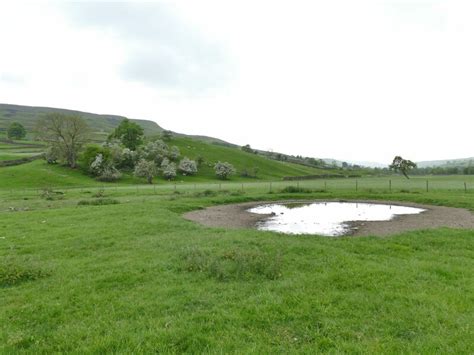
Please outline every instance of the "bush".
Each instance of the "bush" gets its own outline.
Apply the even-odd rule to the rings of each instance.
[[[241,177],[253,178],[257,178],[257,175],[259,171],[259,169],[258,167],[254,167],[251,169],[244,168],[241,173]]]
[[[173,161],[177,161],[178,160],[180,156],[180,152],[178,147],[176,146],[172,146],[168,156],[169,159]]]
[[[178,168],[179,171],[184,175],[192,175],[196,174],[198,170],[196,162],[187,158],[188,157],[184,157],[180,162]]]
[[[56,164],[57,162],[60,158],[60,151],[57,146],[53,146],[55,145],[48,147],[44,155],[44,158],[48,164]]]
[[[114,167],[113,166],[109,166],[104,168],[102,172],[97,178],[97,180],[107,182],[111,182],[116,181],[120,179],[122,175],[121,172]]]
[[[116,169],[111,160],[104,160],[103,154],[99,153],[91,164],[89,170],[92,175],[96,176],[97,180],[102,181],[106,181],[111,182],[120,179],[121,173]]]
[[[158,167],[165,158],[169,156],[170,153],[167,144],[160,139],[148,143],[140,150],[139,154],[141,158],[149,161],[153,161]]]
[[[170,163],[168,163],[163,169],[163,177],[168,180],[173,180],[176,176],[177,175],[176,168],[176,164],[172,162]]]
[[[291,186],[287,186],[281,190],[281,193],[309,193],[314,192],[310,189],[299,187]]]
[[[228,178],[235,173],[235,169],[232,164],[231,164],[227,162],[222,162],[218,161],[214,166],[215,173],[217,177],[224,180]]]
[[[106,205],[117,204],[121,203],[117,200],[115,199],[97,198],[99,199],[89,200],[82,200],[78,202],[78,206],[97,205]]]
[[[146,178],[148,183],[151,184],[152,182],[153,177],[157,176],[158,170],[154,162],[141,159],[136,165],[134,171],[134,175],[137,177],[142,177]]]
[[[7,130],[7,135],[9,139],[21,139],[25,137],[26,135],[26,131],[25,127],[21,124],[17,122],[12,122],[14,123],[11,123]]]

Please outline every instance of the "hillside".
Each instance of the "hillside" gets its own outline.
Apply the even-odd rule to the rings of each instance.
[[[425,161],[417,162],[417,166],[420,168],[433,167],[441,167],[445,168],[454,167],[463,167],[474,166],[474,156],[469,158],[454,159],[448,160],[443,160]]]
[[[19,122],[29,131],[33,130],[37,120],[47,113],[58,112],[66,114],[73,114],[82,116],[91,128],[97,138],[105,137],[126,117],[114,115],[106,115],[96,114],[72,110],[43,107],[34,107],[18,105],[0,104],[0,131],[5,131],[11,122]],[[147,135],[159,134],[163,130],[159,125],[152,121],[142,120],[138,120],[132,119],[141,126],[142,126]]]
[[[234,165],[237,171],[232,179],[237,181],[274,180],[280,180],[286,177],[292,178],[306,176],[362,174],[366,173],[362,171],[343,172],[333,167],[325,167],[324,163],[317,167],[304,159],[285,155],[285,159],[277,159],[268,152],[260,152],[256,154],[244,151],[237,146],[215,138],[203,136],[191,136],[174,132],[172,140],[167,142],[170,146],[175,145],[180,149],[181,155],[193,159],[201,157],[203,161],[196,176],[179,176],[177,180],[190,181],[204,181],[215,180],[214,164],[219,161],[227,161]],[[79,114],[87,121],[94,133],[92,141],[101,142],[126,117],[113,115],[104,115],[61,109],[0,104],[0,131],[5,130],[12,121],[21,122],[30,132],[34,127],[36,122],[42,115],[52,112],[59,112],[69,114]],[[8,161],[37,156],[45,149],[37,144],[41,142],[27,141],[10,142],[2,138],[0,149],[0,161]],[[37,171],[30,177],[26,176],[24,184],[37,186],[46,183],[49,177],[58,174],[66,176],[70,175],[67,170],[60,167],[51,168],[42,162],[27,163],[27,167],[17,168],[13,167],[2,171],[12,173],[12,176],[23,175],[28,166]],[[160,136],[163,129],[156,122],[141,120],[133,120],[143,127],[146,135],[150,139]],[[121,181],[122,183],[141,182],[126,175]],[[42,179],[34,175],[41,172]]]
[[[31,132],[35,126],[37,120],[46,114],[53,112],[58,112],[66,114],[73,114],[82,116],[91,128],[94,134],[93,139],[99,141],[104,140],[106,136],[116,128],[122,120],[127,118],[123,116],[104,114],[96,114],[92,113],[66,109],[43,107],[37,107],[20,105],[0,104],[0,133],[6,130],[10,123],[14,122],[18,122],[25,126],[26,129]],[[151,136],[160,134],[164,129],[155,122],[150,120],[134,119],[128,119],[139,124],[144,130],[146,136]],[[211,143],[216,143],[228,146],[237,146],[224,141],[217,138],[200,135],[188,135],[181,133],[173,132],[176,136],[183,137],[187,137]]]

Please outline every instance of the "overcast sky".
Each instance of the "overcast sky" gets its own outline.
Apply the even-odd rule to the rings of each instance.
[[[16,0],[0,2],[0,103],[68,108],[97,113],[120,114],[128,117],[153,120],[165,128],[184,133],[214,136],[237,144],[301,155],[352,161],[373,161],[389,163],[395,154],[417,161],[474,156],[474,1],[395,0],[249,1],[203,0],[147,2],[23,2]]]

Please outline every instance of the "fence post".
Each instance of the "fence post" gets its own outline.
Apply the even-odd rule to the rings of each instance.
[[[356,178],[356,191],[358,191],[358,181]]]
[[[392,182],[390,178],[389,183],[389,191],[391,194],[392,190]]]
[[[467,185],[465,181],[464,183],[464,188],[466,194],[467,192]]]
[[[242,182],[241,189],[243,193],[244,190],[244,185]]]
[[[429,192],[429,183],[427,179],[426,182],[426,192]]]
[[[269,191],[272,192],[272,182],[270,182]]]

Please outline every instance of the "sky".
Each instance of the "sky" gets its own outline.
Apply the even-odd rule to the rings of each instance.
[[[7,1],[0,2],[0,103],[56,107],[156,121],[162,127],[181,133],[213,136],[236,144],[291,154],[349,161],[370,161],[388,164],[396,154],[415,161],[474,157],[473,131],[474,127],[474,2],[461,0],[312,0],[252,0],[185,0],[142,2],[80,1]]]

